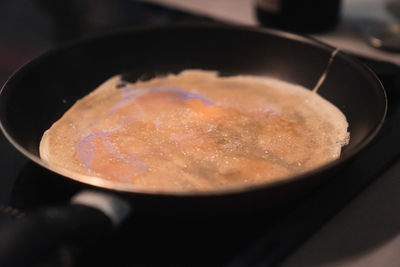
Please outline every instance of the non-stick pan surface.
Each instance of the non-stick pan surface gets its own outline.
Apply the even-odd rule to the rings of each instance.
[[[115,190],[136,201],[149,203],[154,208],[162,210],[169,206],[173,207],[177,206],[192,210],[197,208],[214,209],[255,205],[272,206],[304,193],[330,176],[334,169],[350,158],[356,155],[375,135],[383,122],[386,111],[386,96],[381,84],[374,74],[367,68],[341,52],[336,54],[327,68],[334,49],[309,38],[283,32],[256,28],[208,25],[196,26],[191,25],[150,28],[119,32],[105,36],[73,43],[47,53],[26,64],[9,79],[0,95],[0,120],[2,129],[13,145],[26,156],[40,165],[47,167],[39,160],[39,143],[42,135],[75,101],[84,96],[114,74],[126,73],[125,78],[134,81],[191,68],[213,70],[217,70],[223,75],[249,74],[253,75],[270,76],[312,89],[326,70],[326,78],[317,92],[341,109],[349,121],[350,143],[344,147],[340,159],[309,173],[281,182],[233,191],[223,191],[200,194],[166,194],[133,192],[126,186],[109,182],[100,183],[89,180],[79,180],[80,183]],[[54,179],[59,179],[61,175],[54,174]]]

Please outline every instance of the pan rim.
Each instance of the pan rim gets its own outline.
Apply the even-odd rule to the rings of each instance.
[[[101,189],[117,191],[122,193],[137,194],[142,194],[156,196],[187,197],[211,197],[227,195],[247,193],[255,191],[261,191],[296,183],[325,172],[349,160],[359,153],[375,138],[382,126],[386,117],[388,105],[387,94],[380,80],[374,72],[366,65],[355,58],[339,51],[338,56],[361,67],[377,84],[383,97],[381,101],[383,100],[384,109],[382,112],[381,119],[371,129],[364,139],[350,152],[336,160],[299,175],[290,176],[280,180],[234,188],[199,191],[168,192],[149,190],[141,190],[135,189],[131,184],[106,180],[101,178],[84,175],[72,176],[71,172],[53,167],[43,161],[17,142],[9,133],[0,118],[0,128],[7,140],[21,153],[30,160],[42,167],[55,173],[55,174],[74,181]],[[335,48],[309,36],[296,34],[274,29],[264,28],[251,26],[231,25],[216,23],[196,23],[182,24],[178,23],[166,25],[148,26],[129,28],[95,36],[72,41],[50,49],[48,51],[37,56],[28,61],[15,71],[7,80],[0,91],[0,98],[10,82],[23,71],[44,58],[49,57],[75,46],[91,42],[98,42],[102,39],[106,39],[120,35],[137,33],[151,31],[187,29],[193,29],[198,28],[205,29],[209,28],[222,30],[247,31],[263,34],[269,34],[291,40],[308,44],[332,52]]]

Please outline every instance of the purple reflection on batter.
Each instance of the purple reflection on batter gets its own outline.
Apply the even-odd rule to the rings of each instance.
[[[171,86],[162,86],[146,88],[136,88],[132,86],[128,85],[122,88],[122,99],[120,103],[110,109],[109,113],[110,115],[116,110],[124,106],[131,101],[135,101],[137,97],[148,94],[159,92],[176,92],[180,94],[177,100],[200,99],[204,104],[209,106],[212,105],[216,105],[216,104],[204,96],[200,94],[192,93],[186,91],[180,88]]]
[[[84,138],[77,143],[77,148],[78,154],[83,164],[90,174],[91,171],[92,163],[92,162],[94,154],[94,145],[92,139],[99,136],[104,136],[108,134],[113,131],[108,131],[106,132],[102,132],[90,135]]]
[[[121,128],[121,126],[113,130],[92,134],[84,138],[77,143],[77,150],[81,161],[90,174],[92,170],[92,163],[95,151],[94,144],[92,139],[101,136],[103,144],[109,153],[115,157],[120,159],[128,163],[139,167],[139,172],[131,175],[136,175],[145,172],[147,168],[146,164],[138,159],[138,155],[130,155],[127,157],[122,155],[114,148],[109,140],[108,135]],[[177,92],[176,100],[200,99],[204,105],[217,105],[201,94],[191,93],[177,87],[169,86],[163,86],[147,88],[137,88],[127,85],[117,87],[122,89],[122,98],[121,102],[110,109],[108,114],[111,115],[116,110],[125,106],[129,102],[135,101],[139,96],[159,92]],[[132,118],[135,120],[140,118],[144,113],[139,104],[138,109],[141,114],[132,114]],[[153,122],[158,130],[161,123],[158,118]]]
[[[114,148],[109,140],[108,135],[109,134],[119,129],[120,127],[109,131],[103,132],[90,135],[84,138],[78,142],[77,147],[78,153],[81,161],[89,173],[91,173],[92,167],[92,162],[95,151],[93,142],[93,138],[101,136],[103,144],[107,151],[115,157],[120,159],[124,161],[129,164],[136,165],[140,170],[136,173],[130,175],[136,175],[145,172],[147,168],[147,165],[139,160],[137,155],[131,155],[128,157],[123,156]],[[130,177],[124,177],[127,181]]]
[[[132,175],[136,175],[142,173],[147,170],[147,165],[143,162],[142,162],[138,159],[138,155],[134,155],[134,154],[127,157],[120,154],[112,145],[107,135],[106,135],[102,137],[103,141],[103,143],[108,152],[110,152],[113,156],[122,160],[129,164],[138,166],[141,169],[136,173]]]

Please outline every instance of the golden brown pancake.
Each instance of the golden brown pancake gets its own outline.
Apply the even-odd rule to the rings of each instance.
[[[56,122],[44,133],[40,146],[40,157],[54,169],[66,171],[72,178],[82,175],[98,177],[130,185],[133,190],[147,192],[189,192],[228,189],[270,182],[291,177],[318,167],[334,160],[340,156],[341,147],[348,143],[347,120],[340,110],[317,94],[299,86],[270,78],[250,76],[219,77],[216,71],[187,70],[177,74],[129,84],[123,81],[120,76],[112,77],[91,93],[78,101]]]

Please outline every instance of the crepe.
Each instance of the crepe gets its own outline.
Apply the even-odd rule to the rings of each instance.
[[[243,75],[227,77],[219,77],[217,72],[200,70],[185,70],[180,73],[133,83],[124,82],[118,75],[109,79],[88,95],[78,101],[56,122],[44,133],[40,145],[40,157],[53,168],[66,171],[72,178],[85,175],[128,184],[137,192],[194,192],[238,188],[286,179],[321,166],[338,158],[342,147],[349,142],[348,124],[344,115],[338,108],[317,94],[300,86],[269,78]]]

